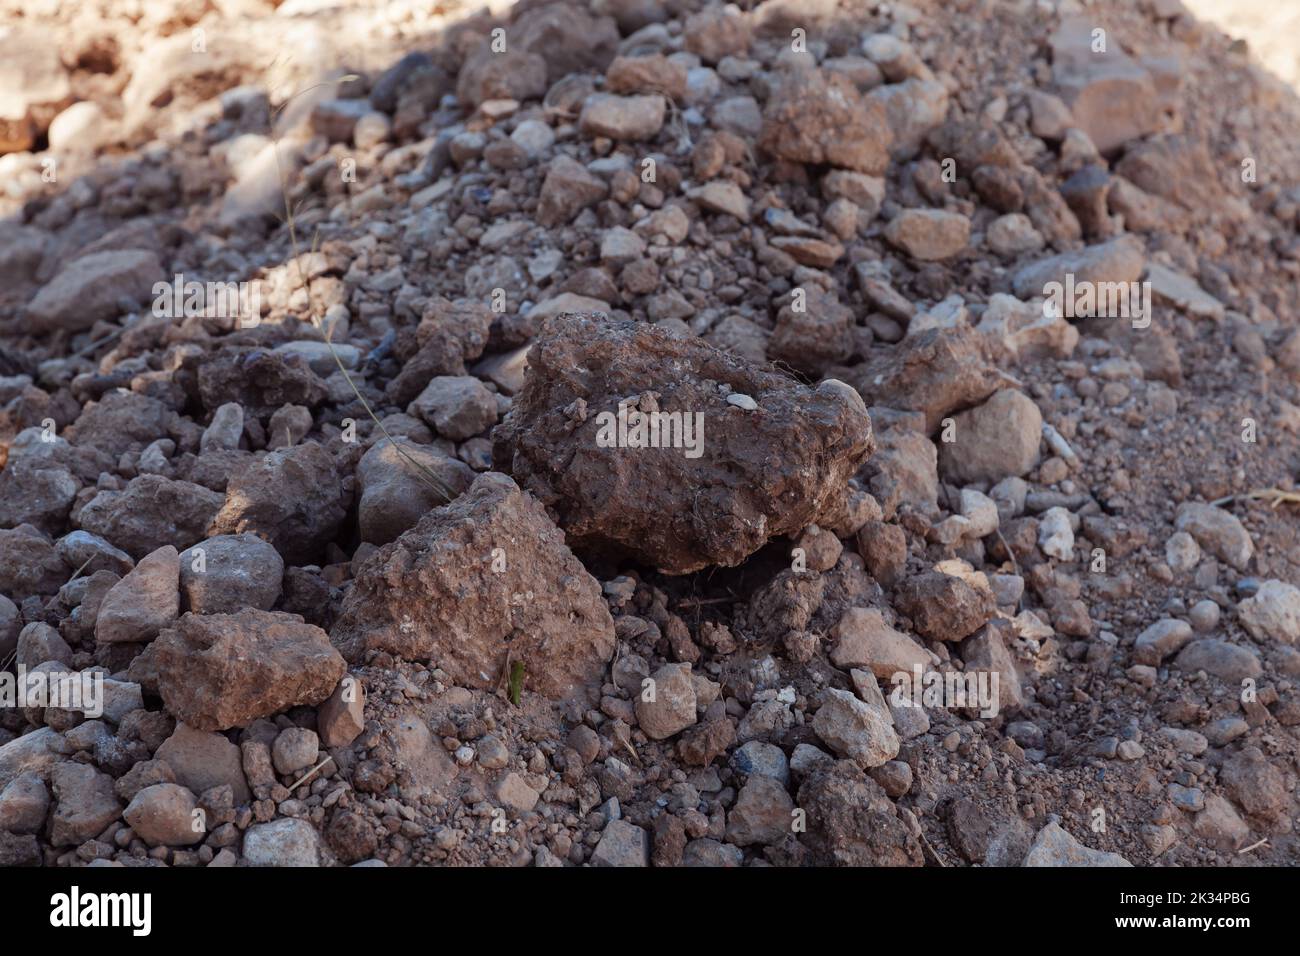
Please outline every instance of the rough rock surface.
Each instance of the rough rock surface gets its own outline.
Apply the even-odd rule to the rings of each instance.
[[[222,505],[223,496],[191,482],[169,479],[160,475],[143,475],[131,480],[122,491],[101,491],[82,508],[77,519],[83,530],[99,536],[138,560],[166,545],[182,550],[202,539]]]
[[[270,541],[288,563],[306,563],[318,557],[345,517],[351,500],[351,493],[342,482],[336,462],[330,452],[317,443],[307,443],[272,452],[231,475],[224,505],[211,521],[208,533],[215,535],[237,535],[248,532]]]
[[[133,569],[107,592],[99,606],[95,630],[96,640],[107,643],[124,642],[142,643],[153,640],[161,629],[172,623],[179,614],[179,560],[176,548],[166,545],[141,559]]]
[[[328,698],[345,672],[344,661],[330,645],[327,633],[293,615],[248,609],[235,614],[186,615],[159,637],[155,649],[159,690],[170,711],[183,722],[198,730],[223,730],[300,705],[316,705]]]
[[[466,493],[448,505],[429,512],[415,526],[372,557],[360,569],[330,638],[349,660],[360,660],[367,650],[382,650],[407,659],[432,659],[456,679],[478,687],[497,685],[508,660],[524,664],[526,687],[549,696],[565,696],[598,678],[614,649],[612,622],[596,583],[567,548],[563,535],[549,520],[539,503],[504,475],[491,473],[480,476]]]
[[[799,163],[826,164],[878,176],[888,164],[892,133],[882,106],[873,99],[862,97],[850,81],[841,75],[815,70],[792,71],[781,84],[765,110],[760,146],[781,159]]]
[[[673,575],[715,564],[735,565],[776,534],[791,532],[842,506],[844,478],[862,464],[873,448],[869,418],[851,389],[825,381],[815,391],[707,346],[648,328],[577,315],[552,320],[530,354],[528,379],[505,421],[494,434],[494,461],[517,476],[522,486],[559,515],[559,523],[576,549],[633,556]],[[665,427],[658,447],[602,447],[602,433],[617,442],[620,403],[636,401],[641,413],[679,414],[675,448]],[[676,487],[698,488],[688,512],[669,503]],[[727,400],[735,394],[750,397],[754,409]],[[685,432],[686,415],[693,424],[702,416],[702,431]],[[694,452],[685,440],[692,435],[699,440]]]

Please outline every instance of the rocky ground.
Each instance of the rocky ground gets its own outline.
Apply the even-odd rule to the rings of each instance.
[[[1300,452],[1300,98],[1235,41],[1173,1],[773,0],[733,7],[688,0],[598,0],[469,10],[457,4],[235,0],[69,4],[0,1],[0,662],[10,673],[99,675],[103,713],[23,701],[0,710],[0,864],[79,865],[1295,865],[1300,733],[1300,535],[1293,475]],[[1054,282],[1149,290],[1149,312],[1066,316],[1045,301]],[[899,698],[898,674],[990,687],[989,701]],[[675,448],[638,440],[621,413],[675,423]],[[239,301],[185,283],[248,283]]]

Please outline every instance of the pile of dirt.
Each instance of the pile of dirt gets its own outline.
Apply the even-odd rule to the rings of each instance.
[[[500,16],[420,3],[102,4],[102,19],[0,1],[0,280],[0,691],[0,865],[1295,865],[1300,739],[1300,541],[1293,473],[1300,456],[1300,97],[1175,1],[1010,3],[637,0],[520,3]],[[313,49],[320,60],[276,59],[280,49]]]

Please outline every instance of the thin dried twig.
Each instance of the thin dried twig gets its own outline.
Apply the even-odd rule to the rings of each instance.
[[[328,764],[332,762],[333,757],[327,757],[309,771],[297,781],[287,788],[291,793],[310,779],[323,768]]]

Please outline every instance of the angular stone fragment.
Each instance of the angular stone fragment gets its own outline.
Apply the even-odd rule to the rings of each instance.
[[[346,670],[343,660],[331,646],[325,632],[294,615],[248,609],[239,613],[202,616],[188,613],[159,637],[154,648],[159,690],[168,710],[184,723],[198,730],[221,730],[239,726],[297,705],[317,705],[329,697]]]
[[[66,582],[72,571],[59,556],[49,538],[38,529],[30,525],[24,524],[12,529],[0,529],[0,592],[20,601],[32,594],[53,594]]]
[[[22,524],[32,525],[49,534],[57,534],[62,530],[81,484],[65,467],[51,467],[39,460],[11,455],[9,462],[0,474],[0,526],[13,527]]]
[[[522,100],[540,98],[547,90],[546,61],[537,54],[510,48],[502,52],[494,51],[487,42],[469,57],[458,74],[456,91],[458,100],[472,108],[489,99],[507,99]]]
[[[142,789],[133,798],[123,814],[137,836],[151,846],[189,846],[202,840],[207,836],[205,826],[196,824],[196,796],[188,789],[175,783],[159,783]]]
[[[1286,644],[1294,644],[1300,640],[1300,590],[1293,585],[1276,579],[1271,579],[1263,582],[1255,594],[1240,603],[1237,608],[1240,620],[1252,637],[1260,641],[1270,639]]]
[[[605,88],[612,93],[661,93],[675,100],[681,100],[686,96],[688,71],[685,65],[659,54],[638,56],[618,56],[607,69]]]
[[[1008,643],[1014,636],[1007,622],[994,619],[960,644],[960,652],[968,675],[977,675],[977,684],[972,688],[968,681],[966,686],[968,702],[972,690],[980,694],[978,678],[981,672],[989,674],[987,688],[991,691],[996,690],[996,699],[971,701],[968,706],[979,711],[981,717],[988,719],[1000,712],[1018,709],[1023,705],[1023,691],[1015,660]],[[996,689],[992,684],[996,678]]]
[[[44,780],[48,780],[50,769],[66,755],[71,753],[71,747],[65,740],[62,734],[48,727],[42,727],[0,746],[0,790],[7,788],[17,777],[28,772],[35,773]]]
[[[1139,282],[1145,265],[1145,254],[1140,241],[1129,235],[1079,250],[1061,253],[1024,266],[1013,276],[1013,287],[1016,295],[1023,299],[1039,296],[1047,296],[1054,290],[1063,297],[1066,288],[1074,288],[1076,305],[1080,300],[1080,294],[1088,285],[1092,286],[1098,299],[1109,302],[1108,289],[1113,287],[1118,293],[1117,303],[1128,305],[1130,289],[1127,284]],[[1065,299],[1062,314],[1070,317],[1080,311]],[[1059,283],[1062,289],[1049,290],[1050,283]],[[1099,308],[1096,313],[1103,316],[1105,311]]]
[[[1250,534],[1235,515],[1214,505],[1196,502],[1186,502],[1179,507],[1175,521],[1176,529],[1190,534],[1202,548],[1238,570],[1245,570],[1254,552],[1254,546]]]
[[[942,419],[953,411],[981,402],[997,389],[998,377],[983,357],[979,335],[969,328],[934,328],[909,337],[892,350],[873,350],[870,360],[847,371],[846,378],[859,392],[868,406],[881,405],[892,408],[924,412],[926,433],[936,430]]]
[[[696,692],[692,681],[690,664],[666,664],[649,677],[653,684],[638,692],[635,707],[638,725],[647,736],[655,740],[662,740],[696,723]]]
[[[588,98],[579,120],[580,130],[590,136],[601,136],[620,141],[639,141],[652,139],[663,126],[665,115],[665,98],[657,94],[626,96],[598,93]]]
[[[502,474],[480,474],[470,490],[450,504],[428,512],[417,525],[380,551],[356,570],[356,579],[330,638],[349,660],[361,660],[368,649],[382,650],[412,660],[434,659],[456,681],[479,687],[495,687],[508,660],[524,664],[524,689],[560,698],[599,678],[614,649],[613,624],[597,583],[566,547],[563,534],[551,523],[539,503]]]
[[[612,17],[590,14],[582,5],[554,3],[529,9],[519,15],[507,32],[508,48],[525,50],[545,58],[549,83],[554,83],[569,74],[586,72],[603,73],[613,59],[619,47],[620,37],[617,25]]]
[[[887,710],[871,706],[847,691],[828,689],[812,721],[813,730],[830,749],[842,757],[852,760],[864,769],[879,766],[897,756],[900,743]]]
[[[319,706],[317,713],[317,727],[322,746],[328,749],[348,746],[359,736],[364,728],[365,691],[359,680],[352,677],[345,677],[326,701]]]
[[[752,38],[750,25],[744,14],[735,7],[712,4],[694,13],[686,19],[683,30],[683,38],[686,51],[697,54],[705,63],[714,64],[728,56],[744,56],[747,52]]]
[[[344,487],[336,459],[320,443],[309,442],[275,451],[249,463],[230,477],[224,505],[212,521],[207,533],[214,535],[253,533],[270,542],[289,564],[305,564],[318,559],[326,544],[333,541],[350,505],[351,493]]]
[[[931,209],[909,209],[901,212],[886,227],[884,235],[890,243],[916,259],[927,261],[948,259],[962,252],[968,246],[970,231],[970,220],[961,214]]]
[[[543,183],[537,208],[537,221],[543,226],[557,226],[568,222],[584,209],[604,198],[609,193],[607,184],[569,156],[559,156],[550,164],[546,178]]]
[[[919,842],[900,818],[894,805],[880,786],[850,760],[837,760],[827,765],[818,767],[799,788],[796,805],[807,813],[807,834],[800,839],[812,852],[812,862],[817,865],[854,866],[922,866],[923,856]]]
[[[877,608],[848,608],[830,634],[836,641],[830,652],[831,661],[840,669],[867,668],[878,678],[887,680],[900,671],[911,675],[915,666],[928,667],[931,659],[924,649],[908,636],[888,626]]]
[[[840,303],[834,295],[815,288],[807,289],[807,296],[802,308],[796,310],[792,304],[783,306],[778,314],[776,327],[768,343],[767,354],[773,361],[782,362],[795,369],[819,376],[830,364],[845,361],[852,347],[850,332],[853,322],[852,310]]]
[[[866,98],[868,102],[879,105],[883,109],[892,137],[889,147],[890,158],[900,162],[910,160],[915,157],[928,134],[942,123],[948,111],[949,97],[946,87],[938,80],[913,77],[900,82],[883,85],[870,91]]]
[[[1133,660],[1138,664],[1157,666],[1168,656],[1178,651],[1192,639],[1193,633],[1191,626],[1187,622],[1171,618],[1166,618],[1156,622],[1144,630],[1136,639],[1133,646]]]
[[[1094,19],[1084,16],[1065,18],[1051,38],[1053,78],[1061,97],[1070,109],[1075,125],[1086,133],[1100,152],[1108,152],[1157,128],[1161,117],[1160,104],[1154,79],[1111,38],[1098,50]]]
[[[896,606],[913,620],[918,632],[931,640],[950,641],[961,640],[983,626],[997,610],[991,593],[976,587],[961,578],[935,571],[910,577],[896,591]]]
[[[99,606],[95,630],[96,640],[102,643],[132,642],[143,643],[153,640],[162,628],[174,621],[179,612],[179,561],[176,548],[166,545],[141,559],[135,568],[110,589]]]
[[[768,102],[763,118],[763,129],[759,144],[767,152],[781,159],[806,164],[827,164],[872,175],[881,175],[889,164],[889,149],[893,138],[884,107],[875,100],[861,96],[851,82],[842,75],[812,69],[789,72]]]
[[[50,804],[50,795],[45,783],[38,774],[29,771],[19,775],[12,782],[0,789],[0,830],[6,830],[12,833],[30,834],[39,832],[44,823]]]
[[[649,839],[645,829],[623,820],[612,820],[607,824],[591,857],[591,865],[603,867],[646,867],[649,862]]]
[[[741,789],[735,804],[727,815],[727,839],[736,846],[769,845],[778,842],[792,831],[794,802],[781,782],[768,776],[752,775]]]
[[[320,404],[327,396],[324,384],[312,370],[307,359],[301,355],[259,348],[249,349],[236,346],[230,346],[208,353],[199,363],[197,377],[198,388],[204,407],[213,411],[228,403],[238,403],[248,415],[267,416],[286,404],[298,405],[310,408]]]
[[[407,410],[409,414],[419,416],[442,436],[455,441],[462,441],[478,434],[496,423],[498,412],[495,397],[477,377],[465,376],[435,376]]]
[[[243,855],[248,865],[259,867],[317,867],[322,865],[324,849],[318,831],[306,820],[290,818],[281,818],[268,823],[258,824],[249,828],[244,838]]]
[[[176,782],[196,793],[201,793],[213,787],[227,786],[231,788],[236,806],[250,800],[249,786],[244,774],[240,749],[221,734],[202,732],[179,722],[172,733],[158,748],[154,758],[167,764],[171,768]]]
[[[123,808],[113,791],[113,778],[87,764],[68,761],[56,765],[49,774],[55,801],[50,826],[50,844],[55,847],[76,846],[97,836],[120,816]]]
[[[531,351],[525,386],[494,436],[494,460],[559,516],[559,523],[575,548],[634,557],[667,573],[682,574],[713,564],[736,565],[774,535],[797,532],[842,506],[849,477],[873,449],[869,420],[853,392],[841,383],[825,380],[814,390],[693,339],[684,339],[644,324],[605,322],[581,314],[552,319]],[[757,405],[751,410],[726,399],[738,393]],[[692,489],[690,509],[679,506],[682,488]],[[642,422],[646,448],[638,445],[637,421]]]
[[[168,479],[158,475],[142,475],[131,480],[123,491],[101,491],[83,507],[76,518],[83,529],[105,539],[137,560],[169,544],[179,550],[186,548],[203,538],[209,525],[222,506],[223,495],[190,482]]]

